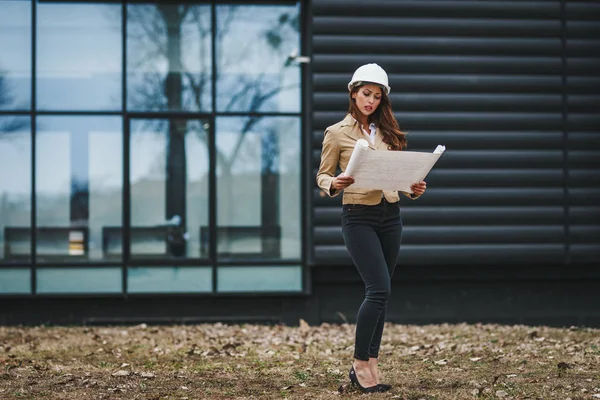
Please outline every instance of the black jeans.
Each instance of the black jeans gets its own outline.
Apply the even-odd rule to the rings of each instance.
[[[402,222],[400,214],[399,203],[390,203],[383,199],[380,204],[372,206],[353,204],[344,205],[342,209],[342,231],[345,244],[354,263],[365,285],[366,295],[357,316],[354,358],[361,360],[368,361],[370,357],[378,357],[381,340],[384,326],[387,302],[391,291],[391,278],[398,258],[402,234]]]

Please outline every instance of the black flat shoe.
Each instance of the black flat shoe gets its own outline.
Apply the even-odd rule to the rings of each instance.
[[[389,391],[392,387],[391,385],[387,384],[381,384],[381,383],[376,386],[379,386],[382,392]]]
[[[363,387],[359,382],[354,369],[353,366],[352,366],[349,372],[349,378],[351,382],[359,388],[362,393],[373,393],[384,392],[387,390],[383,389],[380,385],[377,385],[369,387]]]

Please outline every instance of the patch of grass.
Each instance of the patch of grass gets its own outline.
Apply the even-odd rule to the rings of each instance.
[[[309,379],[311,375],[304,371],[295,371],[294,376],[295,374],[296,379],[297,379],[302,382],[303,382]]]
[[[205,324],[194,326],[70,327],[0,327],[0,345],[11,350],[0,353],[0,396],[2,400],[20,399],[45,400],[58,393],[63,400],[135,398],[153,399],[208,398],[217,400],[250,398],[265,399],[342,399],[360,395],[358,389],[349,387],[347,373],[351,363],[354,326],[346,324],[296,328],[281,326]],[[372,398],[421,399],[498,399],[501,390],[506,399],[582,399],[597,391],[600,381],[600,330],[585,328],[558,329],[539,327],[468,324],[416,326],[386,324],[379,363],[382,381],[393,385],[392,391]],[[35,343],[39,350],[32,351],[28,343]],[[341,396],[336,391],[341,384],[344,392]],[[185,343],[194,343],[194,351]]]
[[[110,369],[114,367],[114,364],[110,362],[108,362],[104,360],[103,360],[99,362],[98,366],[101,368],[106,369]]]

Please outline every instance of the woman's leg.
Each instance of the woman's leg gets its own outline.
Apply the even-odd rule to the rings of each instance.
[[[402,235],[402,222],[400,217],[398,204],[392,204],[388,203],[386,206],[386,217],[379,233],[379,237],[389,273],[390,278],[392,277],[397,263]],[[379,351],[385,322],[386,311],[387,305],[382,311],[369,348],[370,358],[370,368],[372,377],[379,383],[378,362]]]
[[[394,212],[392,208],[392,212],[390,218],[386,219],[381,229],[378,233],[379,243],[380,241],[390,279],[393,275],[399,254],[402,235],[402,223],[399,214]],[[378,358],[380,345],[385,322],[386,306],[382,311],[374,333],[372,341],[369,348],[369,354],[371,358]],[[396,205],[387,203],[386,207],[393,207]]]
[[[390,290],[390,277],[387,264],[377,231],[378,224],[381,220],[381,210],[379,206],[354,209],[343,209],[343,235],[346,246],[353,261],[366,287],[366,295],[357,315],[354,358],[368,362],[370,357],[370,347],[382,312],[386,305]]]

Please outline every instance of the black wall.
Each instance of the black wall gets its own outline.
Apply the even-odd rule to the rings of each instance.
[[[349,103],[346,85],[356,67],[369,62],[377,62],[390,74],[391,100],[401,128],[408,133],[409,150],[431,151],[440,143],[448,149],[428,176],[428,192],[418,201],[402,200],[404,235],[398,271],[395,277],[389,315],[395,321],[477,320],[564,324],[600,324],[600,134],[600,2],[554,1],[452,1],[442,0],[396,1],[315,0],[313,4],[313,173],[318,167],[324,128],[342,119]],[[333,319],[346,301],[357,307],[363,290],[343,245],[340,223],[341,197],[329,199],[314,184],[314,280],[323,320]]]

